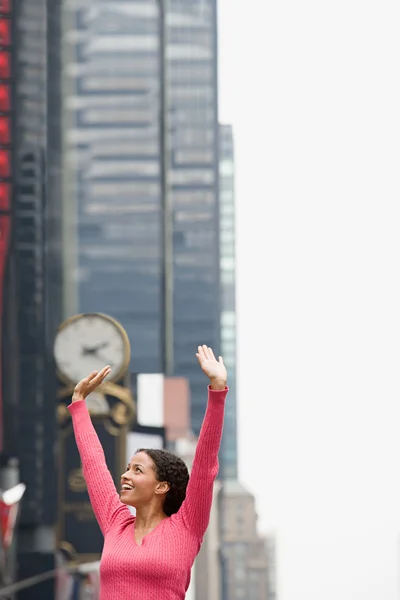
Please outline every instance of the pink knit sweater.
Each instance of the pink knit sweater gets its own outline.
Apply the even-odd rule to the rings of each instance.
[[[213,484],[218,472],[218,453],[222,434],[225,400],[228,390],[216,391],[209,389],[207,409],[197,446],[185,500],[178,513],[161,521],[143,540],[140,546],[136,543],[134,533],[135,519],[126,506],[122,504],[106,464],[103,450],[93,426],[84,400],[78,401],[68,406],[72,417],[75,435],[92,506],[105,539],[100,568],[101,591],[99,600],[183,600],[190,581],[191,568],[198,553],[209,522],[213,493]]]

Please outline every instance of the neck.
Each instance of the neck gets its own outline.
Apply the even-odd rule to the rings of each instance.
[[[157,526],[159,522],[166,518],[165,514],[160,507],[156,507],[149,505],[141,508],[136,509],[136,518],[135,525],[136,529],[140,529],[144,530],[153,528]]]

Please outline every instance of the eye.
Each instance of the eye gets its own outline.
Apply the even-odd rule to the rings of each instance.
[[[137,471],[142,472],[142,471],[138,466],[134,469]]]

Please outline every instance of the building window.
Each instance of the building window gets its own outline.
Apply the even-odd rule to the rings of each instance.
[[[220,175],[224,177],[227,176],[232,176],[234,173],[234,166],[232,161],[228,160],[224,160],[220,162]]]
[[[155,111],[144,109],[140,110],[136,109],[124,109],[119,106],[115,106],[116,102],[114,102],[114,108],[102,108],[90,109],[79,111],[80,117],[80,122],[83,124],[99,124],[102,126],[109,123],[115,125],[115,124],[141,122],[150,123],[154,117]]]
[[[176,151],[174,155],[174,162],[178,165],[197,164],[212,164],[213,160],[213,152],[210,150],[186,150]]]
[[[233,311],[223,311],[221,315],[221,320],[223,327],[232,326],[236,325],[236,313]]]
[[[189,185],[198,184],[209,185],[213,184],[214,180],[214,174],[212,170],[202,169],[191,169],[189,170],[173,170],[170,176],[171,184],[174,185]]]
[[[215,196],[212,191],[202,190],[194,190],[188,191],[178,190],[174,190],[172,194],[172,198],[175,206],[198,205],[211,205],[215,203]]]
[[[221,282],[223,285],[235,283],[235,276],[234,271],[223,271],[221,274]]]

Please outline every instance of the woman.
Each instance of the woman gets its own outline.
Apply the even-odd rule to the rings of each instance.
[[[100,568],[101,591],[99,600],[183,600],[189,585],[191,568],[198,553],[209,522],[214,482],[218,472],[218,454],[222,433],[226,392],[227,372],[221,357],[217,361],[211,349],[206,346],[199,346],[196,356],[203,371],[210,379],[207,408],[197,446],[190,479],[184,462],[173,454],[158,450],[140,450],[134,455],[121,479],[121,494],[117,493],[113,480],[108,470],[102,448],[92,424],[84,399],[100,385],[110,372],[108,366],[98,373],[93,373],[76,386],[70,407],[76,439],[92,506],[105,539]],[[136,517],[132,516],[128,506],[136,507]]]

